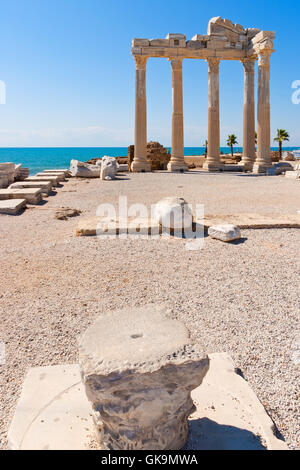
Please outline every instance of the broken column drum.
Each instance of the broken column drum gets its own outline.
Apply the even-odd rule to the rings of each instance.
[[[98,319],[86,332],[79,341],[80,366],[87,395],[93,406],[93,415],[98,433],[100,446],[104,449],[119,450],[146,450],[181,449],[185,444],[188,434],[188,417],[195,410],[190,391],[200,385],[209,367],[209,360],[200,347],[190,344],[189,335],[184,325],[178,321],[169,318],[164,308],[151,305],[141,308],[113,312]]]

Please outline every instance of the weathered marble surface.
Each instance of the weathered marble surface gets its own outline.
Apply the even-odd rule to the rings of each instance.
[[[110,180],[115,179],[115,176],[117,171],[118,165],[116,160],[114,157],[104,156],[103,157],[101,163],[101,167],[100,178],[103,180]]]
[[[170,229],[187,229],[192,227],[193,215],[191,210],[187,202],[183,198],[175,197],[166,197],[157,203],[155,207],[153,216],[154,220],[164,227]]]
[[[213,238],[226,242],[228,242],[240,239],[241,237],[240,229],[236,226],[231,224],[224,224],[222,225],[217,225],[211,226],[208,230],[208,234]]]
[[[194,405],[190,395],[192,390],[200,385],[209,367],[209,359],[199,346],[190,345],[189,335],[184,325],[178,321],[168,318],[168,312],[162,307],[150,305],[143,308],[127,309],[102,316],[89,328],[79,341],[80,364],[87,395],[93,406],[94,419],[99,436],[99,440],[106,449],[120,450],[125,449],[181,449],[185,444],[188,433],[188,417],[194,410]]]
[[[70,171],[72,176],[74,177],[95,178],[100,176],[100,172],[101,166],[97,165],[93,165],[82,162],[75,160],[71,160],[70,165]]]

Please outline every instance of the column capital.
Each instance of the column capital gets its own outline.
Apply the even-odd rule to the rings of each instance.
[[[183,57],[171,57],[168,59],[171,63],[171,65],[173,70],[180,69],[182,68]]]
[[[148,56],[140,55],[135,55],[133,56],[136,64],[136,68],[139,69],[145,70],[146,69],[146,65],[148,58]]]
[[[257,59],[255,58],[248,58],[246,59],[242,59],[241,61],[244,67],[244,70],[247,72],[254,72],[254,69],[255,63]]]
[[[268,49],[267,49],[260,51],[258,54],[258,63],[259,67],[263,67],[267,69],[270,69],[270,57],[272,53],[272,51]]]
[[[215,57],[210,57],[212,58],[207,58],[206,61],[208,62],[209,68],[209,72],[216,73],[220,72],[219,71],[219,66],[221,59],[219,59]]]

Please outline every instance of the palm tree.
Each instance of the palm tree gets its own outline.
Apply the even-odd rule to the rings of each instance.
[[[279,157],[280,161],[282,157],[282,143],[285,141],[289,141],[289,137],[290,137],[287,131],[283,129],[277,129],[277,136],[273,140],[279,143]]]
[[[237,137],[233,134],[228,136],[227,145],[231,147],[231,155],[233,158],[233,146],[237,144],[238,144]]]
[[[205,147],[205,152],[204,153],[205,157],[207,157],[208,149],[208,140],[205,140],[205,144],[202,145]]]

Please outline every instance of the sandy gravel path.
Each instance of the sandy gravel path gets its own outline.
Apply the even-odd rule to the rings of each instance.
[[[204,249],[192,252],[186,251],[184,240],[99,240],[95,238],[76,238],[74,234],[78,218],[62,221],[54,219],[54,207],[69,206],[83,211],[81,216],[94,215],[97,205],[102,202],[117,202],[119,194],[128,196],[129,203],[135,202],[154,203],[162,197],[172,195],[184,196],[189,203],[204,203],[207,213],[238,213],[242,212],[294,214],[299,210],[299,182],[277,177],[255,177],[239,175],[218,175],[193,173],[186,175],[151,174],[123,176],[120,181],[104,182],[98,180],[71,180],[44,204],[17,217],[0,216],[1,265],[0,270],[0,338],[6,345],[6,363],[0,366],[0,448],[6,448],[7,429],[11,420],[25,374],[29,367],[62,363],[72,363],[77,361],[76,338],[96,316],[113,309],[153,302],[164,302],[173,308],[173,315],[185,321],[195,339],[202,343],[208,352],[228,352],[248,380],[291,448],[300,448],[299,423],[299,366],[297,362],[300,334],[299,315],[300,229],[267,230],[244,230],[242,243],[228,245],[206,237]]]

